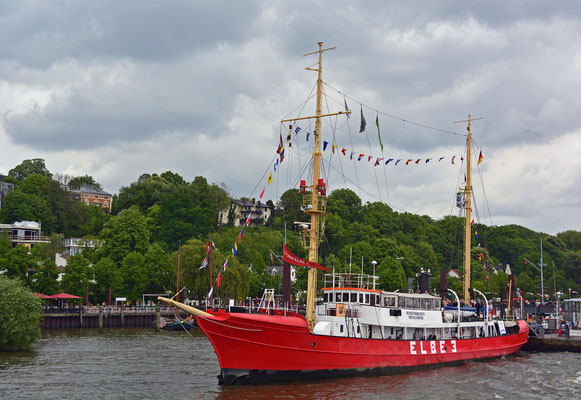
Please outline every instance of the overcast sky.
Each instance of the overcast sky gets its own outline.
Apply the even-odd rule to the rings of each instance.
[[[451,156],[463,154],[466,126],[453,121],[479,116],[472,129],[477,153],[482,149],[485,161],[474,171],[475,207],[480,222],[497,225],[517,224],[552,234],[570,229],[581,230],[581,10],[576,2],[518,1],[256,1],[51,1],[4,0],[0,5],[0,173],[6,173],[25,159],[44,158],[52,174],[91,175],[113,194],[145,173],[177,172],[189,181],[200,175],[215,183],[225,182],[234,196],[258,196],[263,187],[267,188],[264,199],[274,199],[297,182],[312,140],[306,143],[309,122],[298,123],[304,133],[293,137],[294,144],[269,186],[261,179],[276,154],[282,118],[315,113],[311,95],[317,74],[303,69],[316,62],[316,57],[302,55],[316,50],[318,41],[338,48],[324,54],[325,112],[342,111],[345,98],[354,116],[327,120],[323,126],[323,140],[331,140],[334,134],[338,147],[376,157],[412,159],[437,157],[428,164],[374,167],[365,161],[355,162],[326,150],[324,163],[330,189],[350,187],[366,201],[382,200],[397,210],[439,217],[458,213],[453,198],[464,177],[458,162],[451,164]],[[367,120],[367,133],[359,134],[361,106]],[[382,156],[374,121],[378,115],[384,149]]]

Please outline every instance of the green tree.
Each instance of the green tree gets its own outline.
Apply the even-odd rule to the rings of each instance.
[[[93,276],[91,268],[89,266],[89,261],[81,254],[78,254],[71,256],[67,262],[61,284],[63,291],[77,296],[84,297],[86,290],[90,287]]]
[[[111,218],[104,226],[98,237],[103,242],[102,247],[98,250],[96,255],[99,260],[102,257],[108,257],[119,266],[127,255],[133,252],[144,254],[147,250],[149,246],[149,232],[146,217],[135,207],[124,210],[116,216]]]
[[[111,288],[113,295],[122,295],[122,278],[120,270],[110,258],[104,257],[93,265],[95,283],[93,287],[94,298],[96,302],[100,303],[108,300],[109,288]]]
[[[144,257],[141,253],[133,252],[127,255],[123,260],[121,266],[122,286],[122,290],[130,302],[131,301],[135,301],[141,298],[141,296],[144,292],[147,284],[147,273],[144,264],[145,262]]]
[[[209,193],[210,205],[213,217],[214,223],[214,228],[219,231],[221,229],[222,221],[223,214],[228,214],[230,203],[231,205],[231,198],[228,192],[228,190],[225,184],[221,183],[222,184],[214,184],[210,185],[209,189]]]
[[[328,199],[327,211],[339,215],[345,222],[352,223],[359,220],[362,211],[361,200],[351,189],[337,189],[332,192]]]
[[[171,263],[169,255],[163,250],[159,243],[153,243],[145,254],[144,259],[144,264],[146,279],[146,286],[145,291],[152,294],[161,293],[171,290],[176,280],[176,271],[175,266]]]
[[[13,223],[17,221],[36,221],[41,223],[44,232],[51,233],[56,225],[56,220],[53,215],[49,203],[43,198],[32,194],[28,194],[17,190],[7,194],[3,199],[2,209],[0,209],[0,218],[5,223]]]
[[[125,186],[121,187],[119,194],[114,203],[113,214],[116,214],[125,209],[136,205],[143,213],[152,206],[159,203],[166,195],[174,190],[175,186],[171,183],[156,174],[151,175],[147,174],[142,174],[138,179],[138,181],[133,183],[129,186]]]
[[[40,337],[40,324],[42,316],[42,308],[40,299],[34,297],[30,291],[19,281],[15,279],[11,279],[6,276],[0,275],[0,351],[18,351],[29,350],[34,342]]]
[[[55,263],[52,258],[45,258],[42,265],[37,269],[35,274],[32,280],[32,287],[35,292],[50,295],[58,293],[59,289],[59,285],[58,281],[59,271]]]
[[[20,164],[9,171],[9,176],[21,181],[31,174],[36,174],[45,175],[52,178],[52,174],[48,170],[45,165],[44,159],[37,158],[33,159],[25,160]]]
[[[29,249],[22,245],[17,245],[6,253],[0,260],[0,272],[4,273],[7,277],[19,279],[30,287],[30,281],[28,272],[37,268],[38,264],[34,261],[33,257],[29,254]]]
[[[92,176],[86,175],[82,175],[84,176],[79,176],[71,178],[68,183],[68,187],[77,189],[84,185],[87,186],[91,186],[96,188],[100,190],[102,190],[102,185],[97,182],[96,182]]]

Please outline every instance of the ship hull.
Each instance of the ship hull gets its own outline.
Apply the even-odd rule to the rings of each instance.
[[[212,343],[221,367],[220,383],[230,385],[257,382],[302,379],[306,377],[315,378],[361,374],[379,374],[456,363],[468,360],[498,357],[514,353],[527,341],[528,325],[523,321],[519,321],[519,333],[485,338],[441,340],[385,340],[316,335],[308,331],[306,321],[300,316],[286,316],[219,312],[209,317],[197,318],[200,327]]]

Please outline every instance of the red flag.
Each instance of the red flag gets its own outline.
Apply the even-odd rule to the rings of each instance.
[[[306,260],[300,258],[295,255],[289,251],[285,243],[283,254],[283,261],[287,262],[290,264],[300,266],[305,266],[319,269],[324,270],[330,272],[330,270],[316,263]]]
[[[456,156],[453,156],[452,158],[452,162],[451,160],[452,164],[456,164],[455,163],[454,161]]]
[[[265,192],[265,188],[264,188],[260,195],[259,199],[263,199],[262,198]]]
[[[208,241],[207,246],[207,254],[209,254],[211,250],[211,245],[210,241]]]
[[[414,161],[412,159],[408,159],[406,162],[406,165],[409,165],[409,162]]]
[[[477,165],[480,165],[483,159],[482,151],[481,150],[478,158]]]
[[[280,140],[279,145],[277,151],[278,154],[280,154],[282,150],[283,146],[283,142],[282,133],[280,133]]]
[[[344,154],[342,155],[346,155],[346,150],[348,149],[344,148],[340,151]]]
[[[372,158],[372,156],[368,156],[368,162],[370,162]]]
[[[221,287],[221,271],[220,271],[217,277],[216,281],[217,283],[217,287]]]

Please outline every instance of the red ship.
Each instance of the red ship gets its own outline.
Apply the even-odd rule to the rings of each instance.
[[[227,312],[223,310],[206,312],[166,298],[160,300],[196,315],[196,321],[213,345],[221,368],[219,383],[229,385],[265,381],[372,373],[380,373],[454,363],[469,360],[496,357],[515,353],[526,343],[529,329],[525,321],[491,320],[489,312],[482,320],[463,315],[458,296],[448,289],[456,297],[458,308],[451,310],[443,309],[441,298],[424,293],[406,293],[388,292],[376,289],[377,276],[360,274],[325,274],[321,300],[316,301],[317,270],[326,269],[318,265],[318,249],[324,229],[323,221],[326,205],[326,185],[320,178],[321,118],[333,115],[348,114],[348,110],[330,114],[322,114],[322,55],[325,50],[319,42],[319,50],[309,54],[319,54],[318,66],[306,68],[318,72],[316,116],[281,121],[288,122],[310,118],[316,119],[315,148],[313,153],[312,186],[301,181],[301,190],[305,203],[302,208],[312,220],[303,227],[301,240],[309,252],[309,258],[302,265],[309,266],[306,309],[306,317],[292,312],[269,309],[260,314]],[[459,196],[459,206],[465,210],[466,232],[464,247],[465,259],[464,301],[470,305],[470,239],[471,183],[470,172],[471,136],[469,115],[467,142],[467,181]],[[483,297],[489,310],[488,301],[482,292],[472,291]],[[293,263],[302,262],[294,256]]]

